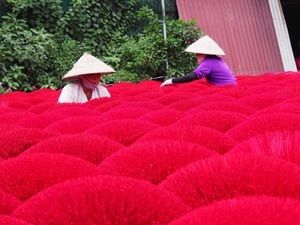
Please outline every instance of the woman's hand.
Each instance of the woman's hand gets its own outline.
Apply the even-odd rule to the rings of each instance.
[[[172,79],[173,78],[171,78],[166,80],[159,86],[162,87],[168,85],[169,85],[173,84]]]

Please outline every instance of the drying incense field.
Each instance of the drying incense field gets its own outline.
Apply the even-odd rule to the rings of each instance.
[[[215,87],[208,84],[203,80],[160,88],[157,81],[144,81],[137,84],[129,83],[121,83],[108,87],[113,98],[91,100],[84,104],[56,104],[60,91],[42,89],[30,93],[20,92],[7,93],[0,96],[0,225],[184,225],[300,225],[300,73],[281,73],[255,76],[239,76],[237,87]]]

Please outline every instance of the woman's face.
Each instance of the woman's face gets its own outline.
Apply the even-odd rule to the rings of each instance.
[[[196,58],[199,65],[201,63],[205,57],[205,55],[203,54],[196,54]]]
[[[91,83],[92,84],[98,84],[100,82],[101,74],[87,74],[89,75],[85,75],[85,79]]]

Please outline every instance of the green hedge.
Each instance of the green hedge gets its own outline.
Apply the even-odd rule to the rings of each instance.
[[[137,0],[74,0],[67,11],[63,11],[61,0],[3,0],[7,10],[6,15],[1,18],[0,31],[0,91],[19,90],[30,91],[40,87],[61,88],[64,84],[61,79],[62,75],[70,69],[83,52],[89,52],[113,66],[118,72],[106,82],[118,82],[122,80],[137,81],[164,75],[180,75],[192,69],[195,64],[194,56],[183,51],[187,44],[199,37],[201,33],[196,27],[194,22],[186,22],[172,19],[168,20],[168,43],[164,42],[162,34],[162,25],[158,15],[152,10],[146,7]],[[170,69],[166,71],[165,63],[168,58]]]

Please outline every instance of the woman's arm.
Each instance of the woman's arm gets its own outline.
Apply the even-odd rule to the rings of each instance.
[[[190,72],[183,76],[172,78],[172,83],[184,83],[193,81],[198,79],[198,78],[195,72]]]
[[[165,80],[161,85],[161,87],[168,85],[170,85],[174,83],[184,83],[193,81],[198,79],[198,77],[196,73],[194,72],[190,72],[183,76],[172,78]]]

